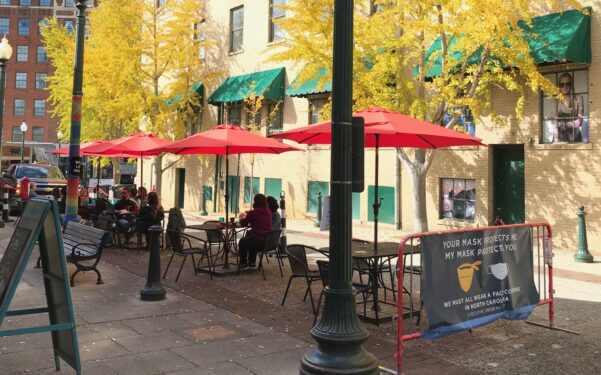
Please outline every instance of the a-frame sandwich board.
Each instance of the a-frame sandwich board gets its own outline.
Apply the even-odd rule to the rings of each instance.
[[[34,333],[51,332],[53,345],[56,370],[60,369],[60,358],[76,370],[77,375],[81,374],[81,368],[70,288],[66,262],[64,253],[60,219],[56,202],[42,199],[32,199],[27,204],[21,218],[15,228],[9,243],[0,261],[0,329],[6,316],[28,315],[46,313],[49,317],[49,325],[38,326],[14,329],[0,330],[0,337]],[[42,269],[47,303],[47,307],[7,311],[33,251],[36,241],[38,241],[42,263]]]

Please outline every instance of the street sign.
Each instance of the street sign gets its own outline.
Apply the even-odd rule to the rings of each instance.
[[[48,313],[50,324],[46,325],[14,329],[0,330],[0,337],[43,332],[51,332],[55,358],[55,369],[60,370],[59,357],[76,370],[77,374],[81,374],[81,367],[75,327],[75,322],[63,245],[59,214],[57,205],[55,201],[39,199],[32,199],[27,204],[20,220],[14,231],[8,246],[0,262],[0,328],[5,316],[28,315],[43,313]],[[34,248],[37,239],[39,245],[47,307],[7,311]]]

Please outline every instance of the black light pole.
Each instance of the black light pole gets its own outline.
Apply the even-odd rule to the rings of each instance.
[[[21,123],[20,128],[22,135],[21,145],[20,154],[20,163],[23,163],[24,161],[24,151],[25,135],[28,128],[27,124],[24,122]]]
[[[69,153],[67,171],[67,197],[65,217],[65,222],[70,221],[77,221],[79,181],[81,170],[80,144],[83,86],[84,41],[85,37],[85,18],[86,0],[77,0],[76,6],[78,10],[76,26],[76,41],[74,71],[73,82],[70,132]]]
[[[2,147],[4,142],[3,135],[4,135],[3,128],[4,127],[3,122],[4,104],[5,100],[4,96],[6,71],[6,65],[12,54],[12,48],[8,42],[8,41],[5,35],[0,42],[0,172],[2,171],[3,151]]]
[[[314,350],[306,354],[301,361],[300,374],[348,374],[374,375],[378,374],[378,364],[376,358],[362,347],[362,343],[367,339],[368,333],[359,322],[356,310],[355,295],[352,284],[351,240],[352,234],[352,202],[351,198],[352,180],[352,72],[353,46],[353,0],[334,0],[334,29],[332,111],[331,184],[331,202],[330,253],[330,277],[325,292],[325,302],[322,318],[311,332],[318,345]]]

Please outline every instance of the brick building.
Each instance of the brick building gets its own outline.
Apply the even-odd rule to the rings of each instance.
[[[76,11],[74,0],[0,0],[0,35],[5,35],[13,49],[13,53],[6,67],[5,105],[3,121],[2,170],[10,163],[17,162],[20,158],[21,136],[20,126],[24,121],[28,127],[25,137],[25,160],[30,160],[33,150],[26,144],[33,142],[44,144],[48,147],[57,142],[57,119],[51,118],[45,79],[52,71],[41,36],[39,24],[49,17],[57,17],[69,29],[74,30]]]

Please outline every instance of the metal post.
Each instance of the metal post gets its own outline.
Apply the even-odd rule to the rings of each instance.
[[[67,174],[67,195],[66,208],[64,221],[77,221],[79,179],[81,165],[80,148],[81,118],[82,110],[83,84],[84,44],[85,32],[85,18],[86,0],[77,0],[76,6],[78,10],[76,28],[76,44],[73,85],[70,134],[70,141]]]
[[[332,111],[331,184],[331,211],[330,250],[330,277],[324,293],[325,300],[323,314],[318,324],[312,329],[311,333],[318,346],[302,358],[300,374],[351,374],[374,375],[379,373],[377,359],[362,347],[362,343],[367,339],[368,333],[359,322],[356,310],[355,294],[352,287],[351,241],[352,233],[352,201],[351,197],[352,181],[352,87],[353,23],[353,9],[354,5],[352,0],[334,0],[334,45]]]
[[[149,262],[147,278],[147,282],[143,289],[140,290],[140,296],[143,301],[156,301],[165,299],[166,295],[166,292],[161,283],[160,248],[161,250],[160,241],[160,236],[163,231],[162,227],[159,225],[153,225],[148,230],[149,258]]]
[[[320,227],[321,226],[322,212],[322,195],[320,191],[319,190],[317,197],[317,219],[315,225],[316,227]]]
[[[578,214],[578,248],[576,253],[574,256],[575,261],[579,262],[588,263],[593,263],[593,256],[589,253],[588,246],[585,217],[586,213],[584,210],[584,206],[580,205],[578,209],[577,216]]]
[[[13,220],[9,218],[9,209],[10,211],[9,202],[9,196],[11,188],[4,185],[4,189],[3,196],[2,201],[3,199],[2,215],[2,219],[5,223],[8,222],[12,222]]]
[[[24,161],[24,149],[25,133],[26,132],[22,131],[22,137],[20,153],[20,163],[23,163]]]
[[[4,210],[4,199],[3,201],[4,192],[6,189],[3,182],[2,182],[2,186],[0,186],[0,191],[2,198],[1,200],[0,198],[0,210],[3,214]],[[4,228],[5,224],[5,223],[1,216],[0,219],[0,228]],[[0,180],[1,181],[3,180]]]
[[[207,187],[205,186],[203,186],[202,191],[202,201],[201,210],[199,214],[202,216],[208,215],[207,214],[206,207],[206,203]]]
[[[3,138],[4,134],[3,129],[4,125],[3,123],[4,103],[5,99],[4,97],[5,93],[6,67],[7,59],[0,59],[0,173],[4,170],[2,169],[3,155],[3,144],[4,140]]]

